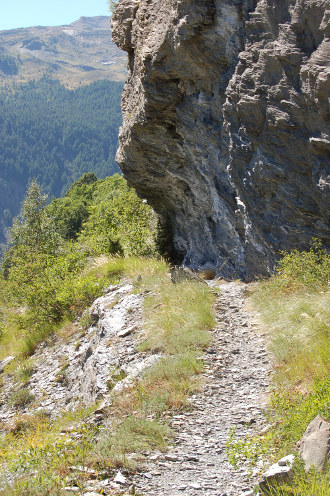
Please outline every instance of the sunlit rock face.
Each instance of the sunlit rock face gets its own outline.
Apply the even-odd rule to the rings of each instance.
[[[329,40],[330,2],[325,0],[121,0],[112,19],[113,41],[129,54],[129,73],[122,99],[123,121],[117,158],[127,180],[172,226],[175,249],[184,256],[184,264],[196,268],[216,268],[218,275],[249,278],[270,273],[280,251],[295,248],[306,248],[313,236],[328,241],[329,183],[329,130],[330,44]]]

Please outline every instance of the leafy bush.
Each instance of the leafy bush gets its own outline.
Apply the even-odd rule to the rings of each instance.
[[[86,245],[93,255],[117,253],[127,256],[139,256],[154,255],[156,251],[156,235],[157,219],[150,206],[140,200],[134,190],[128,187],[126,181],[117,174],[104,180],[99,181],[94,192],[90,216],[84,225],[79,240]]]
[[[37,252],[31,252],[29,247],[20,245],[11,256],[11,269],[8,276],[7,288],[21,305],[25,305],[35,315],[36,319],[43,319],[49,322],[59,322],[67,311],[78,310],[85,306],[100,290],[97,278],[81,272],[86,264],[86,253],[75,251],[73,246],[67,245],[56,256]]]
[[[64,198],[55,200],[47,206],[47,198],[36,181],[31,183],[19,217],[15,221],[11,233],[11,239],[1,267],[0,280],[4,283],[0,285],[1,300],[4,306],[0,311],[0,330],[4,341],[9,342],[9,335],[16,336],[17,348],[25,355],[31,355],[38,343],[53,331],[66,318],[75,318],[81,314],[95,297],[99,296],[105,286],[116,279],[113,264],[109,270],[91,264],[90,256],[113,253],[142,256],[155,252],[155,234],[156,218],[151,208],[139,199],[134,191],[128,187],[125,180],[117,174],[104,180],[98,180],[94,174],[88,172],[72,185]]]
[[[291,290],[303,289],[316,290],[326,289],[330,280],[330,257],[320,240],[314,239],[311,244],[310,250],[301,252],[294,250],[289,253],[283,253],[284,256],[278,265],[277,274],[277,278],[280,288]]]
[[[53,218],[56,225],[56,228],[63,238],[68,239],[75,239],[80,231],[84,222],[88,219],[89,213],[89,209],[93,196],[97,181],[97,177],[92,173],[86,173],[70,187],[63,198],[54,199],[47,208],[47,213]]]
[[[42,192],[41,188],[37,181],[33,180],[30,185],[19,216],[14,219],[13,226],[10,232],[9,266],[11,253],[20,247],[28,248],[32,252],[40,253],[55,254],[61,243],[61,239],[57,232],[55,224],[54,218],[49,215],[45,207],[46,207],[48,196]]]

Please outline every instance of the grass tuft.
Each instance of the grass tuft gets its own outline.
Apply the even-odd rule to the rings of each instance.
[[[183,284],[173,285],[166,276],[156,282],[153,288],[152,296],[146,298],[145,302],[146,334],[146,340],[141,346],[141,350],[162,351],[172,354],[204,349],[210,345],[211,337],[208,331],[214,327],[214,313],[212,307],[214,296],[206,285],[188,281]]]
[[[133,469],[134,463],[130,462],[128,455],[131,453],[138,453],[148,449],[157,449],[164,450],[171,438],[171,434],[170,430],[166,424],[140,417],[136,417],[131,415],[113,426],[114,434],[110,436],[108,435],[103,435],[97,445],[94,456],[102,465],[115,467],[126,466]]]
[[[30,392],[27,388],[22,388],[12,393],[9,400],[9,404],[16,408],[22,408],[26,406],[34,400],[36,398]]]

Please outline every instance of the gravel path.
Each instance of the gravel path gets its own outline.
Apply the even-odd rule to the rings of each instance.
[[[236,427],[236,435],[242,436],[264,426],[262,407],[267,397],[268,381],[270,370],[269,358],[265,348],[265,336],[259,332],[253,315],[244,308],[247,285],[237,282],[225,282],[213,281],[209,284],[221,290],[215,305],[217,325],[213,333],[213,341],[206,355],[203,388],[191,398],[192,410],[170,418],[170,423],[175,434],[174,447],[167,453],[145,453],[145,470],[134,475],[128,474],[123,488],[112,475],[102,483],[90,480],[81,494],[88,496],[98,494],[101,489],[107,494],[122,493],[133,483],[137,494],[147,496],[248,496],[257,481],[257,475],[250,479],[247,466],[241,466],[236,471],[226,460],[226,444],[231,428]],[[84,399],[87,403],[94,399],[90,395],[104,394],[110,366],[119,366],[126,371],[127,377],[117,384],[116,388],[140,375],[144,369],[160,357],[142,353],[136,349],[141,336],[141,296],[131,294],[132,286],[120,285],[112,288],[95,302],[90,310],[95,324],[80,338],[79,347],[75,345],[77,337],[73,336],[70,342],[51,347],[42,346],[35,356],[38,366],[29,383],[29,388],[37,396],[46,395],[41,406],[51,408],[55,414],[59,408],[68,407],[74,403],[77,396]],[[0,419],[8,421],[16,413],[3,397],[0,403]],[[62,356],[69,357],[64,382],[53,381],[60,369]],[[104,404],[111,400],[111,393],[104,395]],[[78,491],[79,488],[69,487],[68,491]],[[11,388],[4,388],[8,397]],[[91,493],[89,487],[94,489]]]
[[[176,434],[173,449],[165,455],[146,456],[147,471],[135,477],[136,492],[149,496],[208,495],[227,496],[249,495],[256,481],[256,476],[252,479],[248,477],[248,468],[243,466],[236,470],[227,462],[225,450],[230,430],[235,425],[237,436],[243,436],[251,430],[264,425],[262,410],[266,397],[269,384],[270,365],[265,346],[265,335],[258,333],[253,317],[244,310],[244,293],[247,285],[237,282],[228,282],[221,285],[221,293],[216,303],[217,325],[213,334],[214,340],[207,354],[203,389],[191,399],[194,409],[190,412],[175,416],[172,420],[172,426]]]

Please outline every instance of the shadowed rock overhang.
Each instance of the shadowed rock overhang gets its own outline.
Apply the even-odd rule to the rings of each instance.
[[[328,104],[330,81],[330,1],[323,0],[120,0],[112,21],[113,41],[129,54],[129,72],[122,99],[123,121],[117,158],[127,180],[171,224],[175,249],[184,256],[184,263],[195,268],[216,268],[218,275],[249,278],[270,273],[280,251],[307,247],[312,237],[319,237],[325,242],[329,241],[329,113]]]

